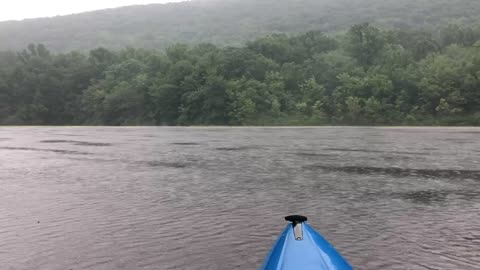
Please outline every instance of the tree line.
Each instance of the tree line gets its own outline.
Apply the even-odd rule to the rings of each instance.
[[[190,46],[180,43],[163,50],[128,48],[116,51],[100,48],[88,52],[51,53],[43,44],[32,44],[20,52],[0,52],[0,124],[37,125],[305,125],[480,125],[480,33],[468,27],[449,25],[437,33],[414,30],[382,30],[368,24],[353,25],[346,33],[329,36],[316,30],[297,35],[275,34],[254,40],[241,47],[219,47],[206,43]]]

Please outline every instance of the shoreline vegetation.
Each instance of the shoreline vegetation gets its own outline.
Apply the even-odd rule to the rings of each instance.
[[[343,34],[333,36],[317,31],[294,35],[274,34],[248,42],[244,47],[219,47],[206,43],[195,45],[178,44],[162,50],[128,48],[120,50],[100,48],[84,53],[75,51],[67,53],[53,53],[41,44],[32,44],[20,52],[6,51],[0,53],[0,125],[78,125],[137,126],[141,125],[176,126],[336,126],[352,125],[359,126],[480,126],[480,30],[451,24],[434,33],[417,30],[383,30],[368,24],[357,24]]]

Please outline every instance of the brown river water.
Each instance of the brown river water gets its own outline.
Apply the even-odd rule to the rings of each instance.
[[[84,270],[89,269],[176,269],[201,270],[258,269],[275,239],[286,224],[283,217],[289,214],[308,215],[310,224],[326,237],[351,263],[355,269],[375,270],[386,269],[480,269],[480,128],[117,128],[95,127],[1,127],[0,132],[0,269]]]

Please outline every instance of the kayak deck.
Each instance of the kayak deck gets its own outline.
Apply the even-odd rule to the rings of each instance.
[[[307,218],[300,216],[292,216],[294,221],[288,225],[280,236],[266,260],[261,270],[349,270],[353,269],[343,257],[324,238],[305,222]]]

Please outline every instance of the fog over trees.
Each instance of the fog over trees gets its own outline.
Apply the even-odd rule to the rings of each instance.
[[[226,45],[243,46],[244,42],[275,33],[295,33],[311,31],[336,32],[343,32],[353,25],[368,22],[383,29],[426,30],[437,36],[439,27],[453,24],[478,28],[480,17],[480,2],[475,0],[299,0],[194,0],[181,3],[126,7],[47,19],[36,19],[17,22],[0,22],[0,50],[21,50],[31,43],[42,43],[52,51],[65,52],[76,50],[87,52],[98,47],[113,49],[121,49],[127,46],[138,48],[164,49],[177,43],[197,44],[207,42],[219,46]]]

